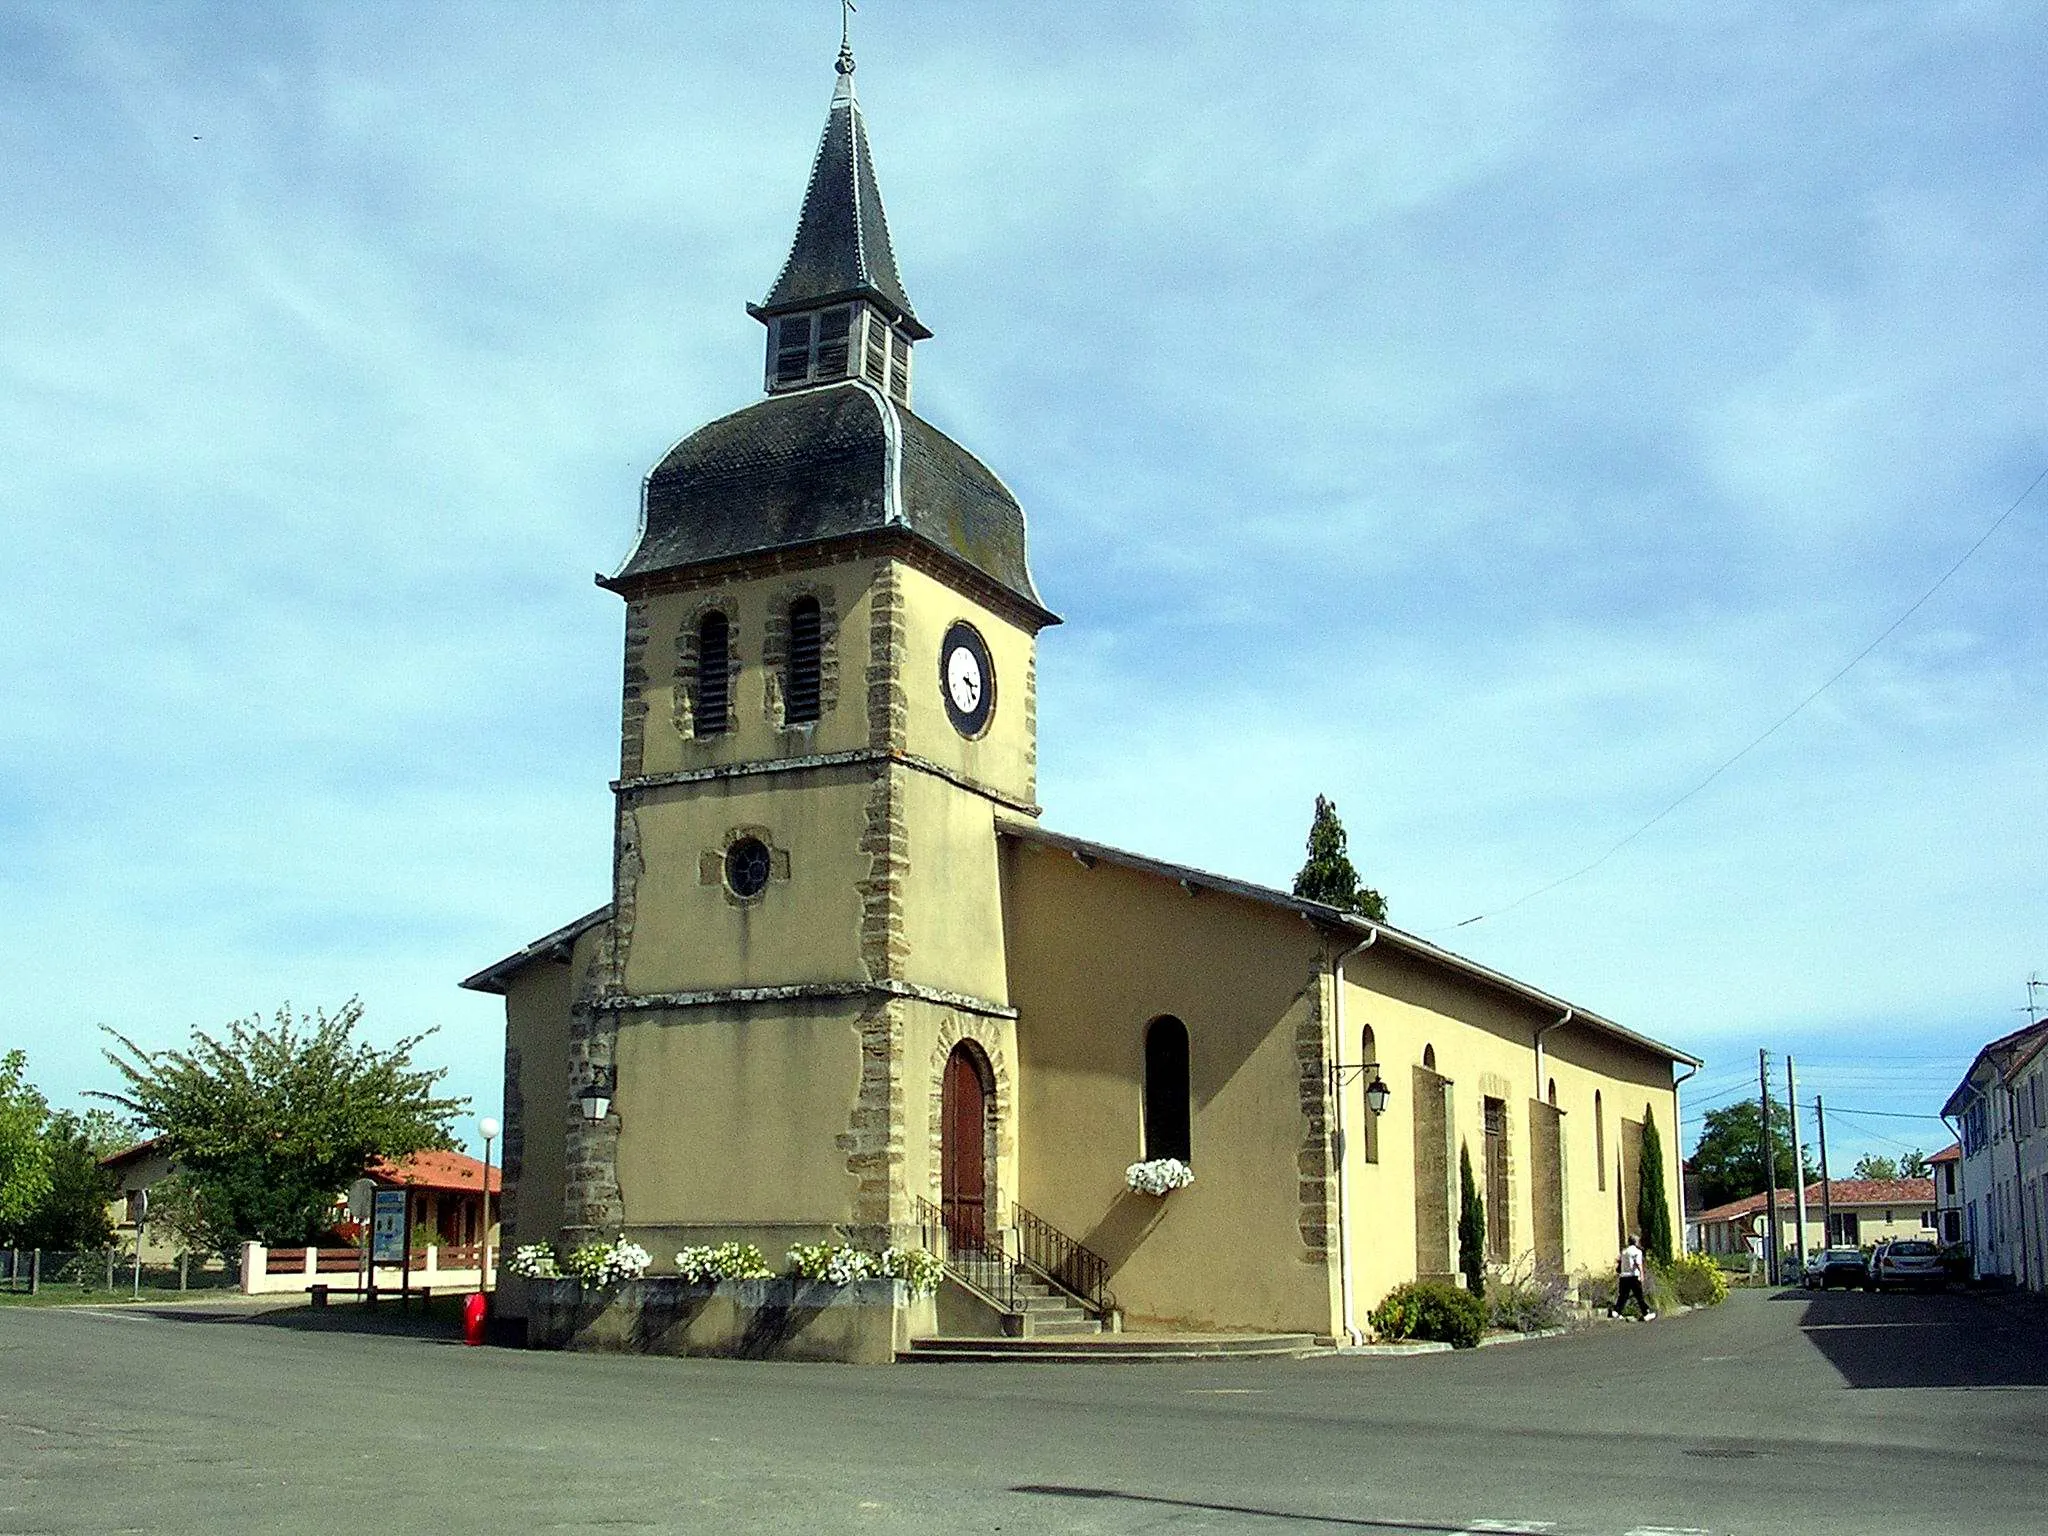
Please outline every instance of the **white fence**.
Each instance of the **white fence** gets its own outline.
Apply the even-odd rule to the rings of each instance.
[[[251,1242],[243,1247],[241,1289],[244,1294],[271,1294],[309,1291],[317,1284],[335,1294],[359,1294],[363,1288],[363,1252],[356,1248],[270,1248]],[[455,1292],[494,1287],[496,1252],[491,1244],[424,1248],[411,1253],[408,1267],[392,1263],[375,1265],[374,1284],[379,1293],[394,1293],[407,1286],[415,1291]]]

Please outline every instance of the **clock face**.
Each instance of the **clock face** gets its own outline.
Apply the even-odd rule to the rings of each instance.
[[[962,736],[975,737],[984,732],[992,715],[995,686],[993,665],[986,645],[978,631],[963,621],[954,623],[946,633],[940,649],[940,687],[949,718]]]

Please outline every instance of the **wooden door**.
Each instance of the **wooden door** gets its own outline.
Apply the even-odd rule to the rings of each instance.
[[[947,1061],[942,1082],[941,1169],[943,1218],[951,1245],[978,1250],[986,1246],[987,1218],[987,1107],[984,1080],[972,1048],[964,1043],[955,1047]]]

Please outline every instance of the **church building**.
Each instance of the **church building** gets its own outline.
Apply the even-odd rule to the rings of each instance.
[[[684,437],[646,478],[637,544],[605,586],[624,602],[624,663],[611,901],[462,983],[505,998],[505,1244],[627,1237],[649,1249],[659,1276],[683,1245],[752,1241],[775,1263],[798,1241],[927,1247],[949,1265],[933,1325],[942,1330],[1030,1333],[1035,1313],[1138,1332],[1270,1332],[1356,1339],[1369,1309],[1399,1282],[1455,1270],[1460,1154],[1468,1156],[1484,1202],[1491,1263],[1606,1273],[1635,1216],[1645,1121],[1662,1131],[1664,1188],[1677,1191],[1677,1087],[1694,1057],[1382,922],[1049,830],[1038,805],[1035,648],[1056,619],[1032,580],[1023,510],[998,475],[916,412],[916,349],[932,335],[913,308],[893,251],[846,49],[788,257],[754,314],[767,331],[762,398]],[[1130,1187],[1130,1165],[1166,1157],[1186,1163],[1193,1181],[1162,1195]]]

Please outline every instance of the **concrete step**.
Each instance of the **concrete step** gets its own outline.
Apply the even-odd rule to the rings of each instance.
[[[909,1349],[897,1352],[900,1363],[1013,1362],[1069,1363],[1083,1362],[1114,1363],[1296,1356],[1316,1352],[1320,1347],[1313,1335],[1196,1335],[1102,1333],[1000,1338],[930,1338],[913,1340]]]

